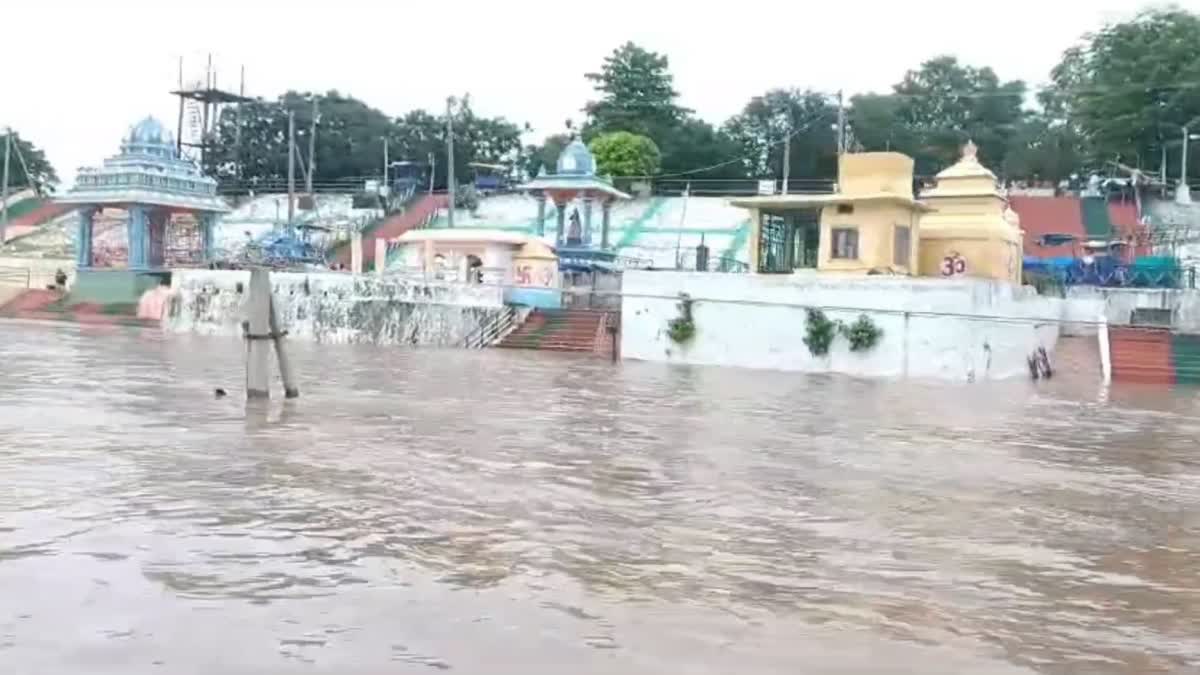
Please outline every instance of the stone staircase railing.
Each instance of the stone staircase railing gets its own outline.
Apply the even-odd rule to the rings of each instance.
[[[468,349],[483,349],[497,344],[520,326],[529,311],[528,309],[517,309],[506,305],[500,314],[471,334],[464,341],[463,346]]]

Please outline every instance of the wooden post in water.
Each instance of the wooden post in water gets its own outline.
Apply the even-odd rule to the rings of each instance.
[[[263,268],[252,269],[248,292],[246,332],[247,350],[246,379],[246,395],[248,399],[268,398],[270,385],[270,348],[274,345],[284,386],[286,399],[299,397],[299,391],[283,341],[284,333],[273,304],[269,271]]]

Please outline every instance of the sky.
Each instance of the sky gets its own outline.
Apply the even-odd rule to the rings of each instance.
[[[675,0],[612,0],[574,4],[536,0],[413,2],[206,0],[188,3],[132,0],[15,0],[0,10],[0,121],[44,149],[62,178],[69,181],[79,166],[96,164],[117,150],[120,139],[135,121],[152,114],[174,130],[179,104],[167,93],[178,84],[179,59],[183,57],[185,81],[203,78],[208,55],[212,55],[220,87],[237,89],[240,68],[245,67],[247,95],[273,98],[286,90],[339,90],[395,116],[415,108],[442,110],[447,96],[470,92],[475,111],[533,125],[536,138],[561,131],[568,117],[578,122],[593,90],[582,74],[598,69],[606,55],[628,39],[668,56],[682,103],[715,124],[738,112],[749,98],[776,86],[856,93],[885,90],[926,59],[948,53],[973,66],[990,66],[1004,79],[1023,79],[1033,87],[1044,83],[1062,51],[1107,22],[1126,19],[1150,4],[1127,0],[1090,0],[1086,3],[1019,0],[993,3],[947,0],[901,2],[846,0],[830,3],[763,0],[746,5]],[[1175,3],[1200,12],[1200,0]]]

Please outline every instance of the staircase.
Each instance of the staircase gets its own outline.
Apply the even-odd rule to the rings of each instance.
[[[1169,385],[1175,383],[1175,374],[1172,355],[1172,336],[1168,329],[1162,328],[1134,327],[1111,327],[1110,332],[1110,348],[1112,363],[1112,377],[1114,381]]]
[[[1193,385],[1200,384],[1200,335],[1182,334],[1173,334],[1171,338],[1172,355],[1176,383]]]
[[[72,205],[65,205],[52,202],[45,202],[22,211],[14,217],[14,213],[10,211],[10,219],[5,231],[5,241],[0,243],[6,243],[35,231],[39,226],[76,208]]]
[[[602,351],[607,338],[606,328],[609,312],[599,310],[579,309],[544,310],[538,309],[531,312],[524,323],[498,343],[497,347],[583,353],[597,353]]]
[[[401,212],[389,216],[373,226],[363,231],[363,264],[365,270],[376,263],[385,265],[385,261],[375,261],[375,240],[380,239],[388,240],[398,237],[408,231],[420,227],[439,210],[448,207],[447,195],[441,194],[424,194],[415,200]],[[349,266],[351,262],[351,246],[343,246],[335,253],[334,262]]]

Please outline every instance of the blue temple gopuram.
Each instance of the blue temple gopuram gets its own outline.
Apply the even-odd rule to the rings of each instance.
[[[213,259],[214,229],[220,215],[230,210],[217,193],[215,180],[203,174],[193,162],[180,156],[172,135],[155,119],[148,117],[133,126],[121,145],[119,154],[104,160],[102,166],[80,168],[74,187],[56,201],[80,207],[76,243],[77,283],[74,295],[102,295],[107,300],[137,297],[144,288],[160,283],[171,266],[204,265]],[[113,258],[98,261],[94,249],[97,215],[109,209],[125,212],[126,256],[124,268]]]
[[[597,175],[595,158],[585,144],[577,138],[564,148],[557,160],[555,173],[551,175],[541,174],[518,188],[536,197],[538,207],[538,236],[545,235],[542,230],[547,202],[552,202],[557,210],[557,223],[554,241],[562,270],[578,269],[592,271],[598,268],[612,268],[616,255],[609,238],[611,204],[618,199],[630,199],[629,195],[615,188],[611,181]],[[595,242],[593,223],[594,206],[599,204],[601,212],[599,242]],[[581,201],[582,213],[571,205],[577,200]]]

